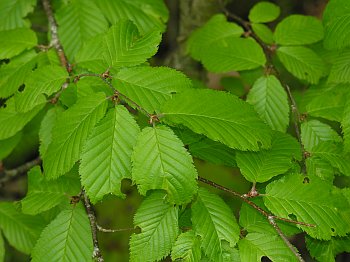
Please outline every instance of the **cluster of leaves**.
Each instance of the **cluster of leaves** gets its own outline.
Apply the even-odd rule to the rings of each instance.
[[[279,223],[284,234],[292,236],[302,231],[306,233],[306,243],[311,255],[321,261],[333,261],[336,254],[350,249],[350,190],[332,185],[336,176],[350,176],[350,101],[347,90],[350,79],[348,71],[350,52],[350,5],[347,0],[331,0],[326,9],[322,22],[313,17],[298,15],[288,16],[279,23],[273,32],[266,24],[278,18],[281,9],[273,4],[262,1],[252,8],[249,15],[249,25],[263,45],[244,32],[244,28],[220,14],[215,15],[202,27],[193,32],[188,42],[188,53],[209,71],[219,73],[239,71],[243,82],[247,74],[253,82],[245,100],[232,93],[193,87],[190,79],[174,69],[150,66],[147,61],[156,54],[168,17],[168,11],[162,0],[121,0],[111,1],[74,0],[53,2],[54,14],[59,27],[58,34],[66,56],[73,68],[67,71],[54,48],[43,50],[37,48],[46,38],[30,29],[31,21],[25,18],[31,11],[41,12],[43,7],[28,1],[3,1],[0,5],[0,76],[0,97],[7,101],[0,111],[0,158],[5,159],[23,140],[33,121],[39,121],[40,156],[43,161],[42,170],[38,165],[28,172],[28,194],[18,203],[0,202],[0,229],[10,245],[31,256],[33,261],[90,261],[94,250],[89,220],[81,202],[70,204],[70,197],[79,195],[82,187],[93,204],[110,194],[125,198],[120,188],[122,179],[130,179],[144,199],[134,216],[134,226],[140,228],[140,233],[133,233],[130,239],[130,261],[158,261],[169,255],[175,261],[260,261],[264,255],[275,261],[296,261],[296,257],[265,218],[246,203],[242,206],[238,222],[229,206],[217,195],[199,186],[192,156],[215,163],[238,168],[246,180],[253,183],[263,194],[255,200],[256,204],[277,216],[315,225],[311,227]],[[275,63],[280,71],[284,70],[308,86],[298,107],[308,116],[300,125],[301,142],[287,132],[290,125],[290,107],[286,90],[279,77],[261,70],[269,63]],[[4,241],[0,234],[0,262],[4,257]],[[143,121],[142,113],[151,120],[149,125]],[[271,58],[263,49],[270,46]]]

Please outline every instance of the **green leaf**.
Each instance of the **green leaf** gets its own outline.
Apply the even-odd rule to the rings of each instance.
[[[311,176],[316,176],[323,180],[333,183],[334,177],[334,172],[335,174],[333,167],[325,160],[319,157],[313,155],[313,156],[307,158],[305,161],[306,166],[307,170],[307,175],[313,177]]]
[[[201,58],[202,63],[206,68],[209,71],[217,73],[223,73],[231,71],[237,71],[248,70],[256,68],[263,66],[266,62],[266,58],[262,49],[256,41],[251,38],[231,38],[229,39],[223,39],[222,41],[218,42],[210,47]]]
[[[111,24],[115,24],[125,19],[132,20],[136,25],[142,33],[148,33],[154,30],[161,31],[163,32],[166,29],[165,24],[167,22],[169,15],[168,9],[163,0],[116,0],[112,1],[106,0],[102,0],[95,2],[99,7],[105,16]]]
[[[275,76],[271,75],[269,76],[264,76],[258,79],[254,84],[247,97],[247,102],[253,105],[255,109],[263,120],[274,130],[285,132],[289,124],[289,110],[288,97],[286,92],[279,81]]]
[[[237,151],[236,156],[237,164],[245,178],[249,181],[254,182],[265,182],[269,180],[273,177],[284,173],[290,169],[293,164],[292,159],[294,158],[301,161],[301,150],[300,145],[297,140],[288,134],[278,133],[280,132],[275,132],[272,138],[272,147],[267,150],[263,150],[256,152],[247,152]]]
[[[231,22],[227,22],[226,17],[222,14],[217,14],[211,17],[207,23],[192,33],[188,40],[187,44],[187,48],[192,57],[197,60],[201,60],[206,54],[209,51],[214,47],[212,46],[226,40],[230,42],[233,38],[237,38],[245,32],[241,27],[236,24]]]
[[[110,67],[121,67],[138,65],[145,62],[149,58],[153,56],[157,52],[159,44],[161,40],[161,35],[159,31],[153,31],[141,36],[140,35],[136,26],[130,21],[123,20],[112,26],[108,31],[104,38],[104,45],[102,54],[103,58]]]
[[[23,129],[23,128],[30,120],[34,118],[43,107],[43,105],[39,105],[32,109],[32,110],[25,113],[20,113],[15,110],[15,103],[13,98],[6,101],[6,108],[0,108],[0,140],[6,139],[11,137],[13,136],[18,132]]]
[[[201,247],[210,260],[217,261],[222,261],[223,250],[222,241],[227,241],[230,245],[231,248],[235,246],[239,239],[240,229],[232,212],[225,202],[217,195],[210,193],[205,188],[200,188],[198,191],[197,201],[192,205],[192,221],[195,232],[197,235],[201,236]]]
[[[54,65],[42,67],[36,70],[26,79],[25,84],[25,88],[23,92],[17,94],[15,98],[16,108],[17,112],[26,112],[32,109],[36,106],[41,104],[46,103],[46,99],[45,95],[48,96],[52,95],[54,92],[58,91],[65,82],[68,75],[67,71],[63,67]]]
[[[46,181],[42,173],[39,166],[36,166],[28,172],[28,190],[27,194],[25,198],[21,200],[22,208],[22,212],[26,214],[33,215],[37,214],[50,209],[65,201],[66,203],[70,203],[70,196],[78,195],[80,191],[80,183],[77,177],[68,176],[64,176],[54,181]]]
[[[317,145],[320,141],[331,141],[338,142],[342,141],[341,137],[328,125],[321,122],[317,120],[309,120],[311,121],[306,121],[301,124],[301,139],[304,146],[305,150],[310,151],[312,151],[313,147]]]
[[[344,149],[346,152],[350,152],[350,99],[349,101],[350,95],[347,95],[346,98],[347,98],[346,102],[342,119],[341,124],[343,134],[344,142]]]
[[[190,80],[182,73],[173,69],[165,67],[154,67],[142,66],[131,68],[121,69],[113,78],[113,85],[117,90],[131,99],[143,108],[150,113],[159,111],[161,105],[172,97],[172,94],[191,88],[192,85]],[[129,105],[133,106],[135,105],[131,104]]]
[[[265,23],[270,22],[278,18],[280,14],[280,7],[272,3],[263,1],[254,5],[250,11],[248,17],[251,22],[256,23]]]
[[[42,232],[31,254],[33,262],[42,261],[92,261],[93,247],[91,230],[88,218],[86,213],[82,206],[78,204],[79,205],[70,207],[70,209],[62,211]]]
[[[48,179],[55,179],[69,171],[75,163],[78,160],[84,144],[93,127],[104,116],[107,105],[107,101],[104,93],[96,93],[96,94],[82,98],[73,106],[60,115],[52,131],[52,141],[48,147],[46,153],[43,157],[43,160],[45,175]]]
[[[18,132],[13,136],[4,140],[0,140],[0,161],[6,158],[13,150],[18,144],[19,143],[21,139],[23,134],[22,132]]]
[[[328,3],[323,15],[323,22],[325,30],[324,46],[328,49],[341,49],[350,46],[350,5],[349,1],[345,0],[333,0]]]
[[[274,42],[273,33],[271,29],[266,25],[264,24],[252,23],[251,25],[252,29],[257,36],[261,38],[262,41],[268,44],[271,44],[271,46]]]
[[[288,47],[279,47],[277,50],[277,55],[282,63],[291,74],[298,78],[302,80],[306,80],[307,82],[316,84],[323,75],[325,70],[324,63],[319,56],[310,49],[305,47],[299,46],[292,46]]]
[[[141,229],[141,233],[131,235],[130,244],[130,257],[132,262],[140,261],[157,261],[162,259],[168,255],[177,237],[179,229],[178,226],[178,208],[164,201],[165,195],[161,192],[154,192],[147,197],[141,204],[136,213],[134,219],[134,225]]]
[[[1,65],[0,72],[0,97],[6,98],[10,96],[15,93],[18,89],[25,81],[27,77],[31,72],[35,64],[35,60],[36,54],[32,49],[31,51],[25,52],[11,59],[10,63]]]
[[[197,182],[196,184],[197,173],[190,156],[184,147],[182,143],[168,127],[162,126],[158,126],[153,128],[149,127],[144,128],[138,137],[132,157],[133,164],[132,175],[132,179],[137,185],[140,194],[145,195],[148,190],[155,189],[162,189],[166,191],[168,200],[173,203],[178,204],[184,204],[190,202],[197,189]]]
[[[4,239],[0,230],[0,261],[3,262],[5,261],[5,246]]]
[[[37,38],[35,32],[29,29],[25,28],[18,28],[10,30],[1,31],[0,38],[0,44],[1,48],[0,53],[0,59],[8,59],[13,57],[19,54],[25,50],[30,49],[37,45]]]
[[[72,0],[64,7],[57,11],[56,16],[57,21],[59,25],[58,30],[60,40],[62,43],[65,53],[68,57],[69,60],[72,60],[77,52],[82,46],[83,42],[87,41],[88,39],[106,31],[108,27],[108,23],[100,10],[99,10],[94,1],[86,0]]]
[[[306,240],[306,245],[308,249],[310,252],[311,256],[321,262],[330,262],[335,261],[335,257],[339,254],[345,252],[350,252],[350,241],[349,237],[341,238],[333,238],[329,241],[322,241],[307,237]]]
[[[41,217],[37,216],[32,216],[23,214],[17,211],[13,203],[5,202],[0,202],[0,227],[4,235],[8,241],[10,245],[14,247],[18,250],[26,254],[30,253],[38,238],[41,232],[45,225],[44,221]]]
[[[245,238],[241,239],[238,243],[240,254],[241,261],[261,261],[262,257],[267,257],[273,261],[299,261],[292,252],[286,245],[280,237],[280,236],[267,233],[249,233]]]
[[[271,140],[271,130],[260,119],[252,106],[234,96],[227,93],[211,90],[197,90],[189,90],[175,96],[165,104],[162,110],[165,122],[173,124],[180,124],[186,126],[196,133],[203,134],[215,141],[221,142],[232,148],[243,150],[259,150],[259,144],[263,148],[270,148]]]
[[[274,38],[277,44],[284,45],[305,45],[314,43],[322,40],[324,35],[322,23],[316,18],[312,16],[296,15],[291,15],[281,21],[277,26],[274,34]]]
[[[350,61],[349,63],[350,57],[350,50],[345,50],[340,52],[339,52],[335,59],[334,59],[332,67],[328,77],[328,83],[337,84],[345,83],[349,83],[350,81]]]
[[[200,261],[201,257],[201,253],[200,242],[199,238],[196,236],[194,231],[192,230],[191,230],[184,233],[181,233],[178,237],[174,245],[171,253],[171,257],[173,261],[194,262]]]
[[[6,30],[25,27],[29,27],[30,23],[26,20],[23,19],[27,14],[33,11],[34,6],[35,6],[37,1],[35,0],[18,0],[14,1],[1,1],[0,4],[0,30]],[[2,261],[1,258],[0,261]]]
[[[345,236],[350,230],[349,224],[350,219],[345,212],[350,208],[349,204],[340,194],[332,193],[332,185],[316,177],[305,179],[305,176],[297,174],[291,174],[269,184],[266,188],[266,194],[264,197],[264,203],[275,215],[286,218],[295,216],[297,221],[308,223],[315,225],[317,227],[311,227],[296,225],[312,237],[319,239],[329,240],[333,236]]]
[[[112,108],[94,129],[88,138],[83,150],[81,158],[80,172],[82,184],[89,196],[90,200],[94,203],[103,198],[104,195],[111,193],[123,197],[124,195],[120,189],[122,179],[127,178],[131,178],[131,155],[136,142],[137,136],[140,131],[136,122],[124,106],[117,106]]]

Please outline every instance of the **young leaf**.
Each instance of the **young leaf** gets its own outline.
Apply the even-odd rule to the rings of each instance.
[[[279,23],[276,28],[274,35],[274,38],[277,44],[284,45],[305,45],[314,43],[322,40],[324,35],[322,23],[316,18],[311,16],[297,15],[290,15]]]
[[[236,24],[231,22],[227,22],[226,17],[222,14],[217,14],[212,17],[207,23],[192,33],[188,40],[187,45],[188,50],[192,57],[197,60],[201,60],[212,47],[212,46],[217,44],[225,40],[229,41],[234,38],[237,38],[245,32],[241,27]]]
[[[25,87],[24,91],[20,93],[15,96],[16,110],[19,112],[26,112],[32,109],[36,106],[40,104],[46,103],[46,99],[45,95],[49,96],[60,89],[62,85],[66,80],[68,76],[67,71],[63,67],[54,65],[50,65],[48,66],[42,67],[36,70],[26,79],[25,83]]]
[[[6,158],[18,144],[19,143],[21,139],[23,134],[22,132],[18,132],[13,136],[4,140],[0,140],[0,160],[2,160]]]
[[[35,0],[23,0],[19,1],[1,1],[0,4],[0,30],[6,30],[18,28],[29,27],[30,25],[29,21],[23,19],[27,14],[33,11],[33,7],[35,6],[37,1]],[[0,261],[2,261],[1,258]]]
[[[263,148],[269,148],[271,144],[271,131],[266,124],[262,122],[252,107],[247,103],[228,93],[211,90],[189,90],[175,96],[165,104],[162,110],[165,122],[173,124],[180,124],[186,126],[196,133],[203,134],[215,141],[221,142],[232,148],[243,150],[259,150],[259,144]]]
[[[306,179],[305,176],[297,174],[291,174],[269,184],[266,189],[266,194],[264,197],[264,204],[276,215],[286,218],[290,216],[295,216],[298,221],[312,224],[317,227],[311,227],[296,225],[312,237],[319,239],[329,240],[333,236],[345,236],[350,230],[350,219],[345,212],[350,208],[349,204],[339,193],[332,193],[332,186],[316,177]]]
[[[301,150],[300,145],[297,140],[288,134],[278,133],[280,132],[275,132],[272,138],[272,147],[269,149],[256,152],[247,152],[237,151],[236,156],[237,164],[245,178],[249,181],[254,182],[265,182],[269,180],[273,177],[286,172],[292,165],[292,159],[294,158],[301,161]]]
[[[201,260],[201,252],[200,241],[193,230],[191,230],[184,233],[181,233],[178,237],[172,249],[171,256],[172,260],[175,261],[179,260],[185,262],[196,262]]]
[[[65,201],[69,203],[70,200],[69,197],[79,194],[80,190],[80,183],[77,177],[71,177],[67,176],[61,177],[54,181],[46,181],[41,171],[39,166],[36,166],[28,172],[28,190],[27,194],[25,198],[21,200],[22,208],[22,212],[25,214],[34,215],[50,209]]]
[[[145,195],[148,190],[155,189],[162,189],[166,191],[168,200],[172,203],[179,204],[184,204],[190,202],[197,189],[197,182],[196,184],[197,173],[192,161],[191,157],[183,146],[181,140],[176,137],[172,130],[164,126],[158,126],[153,128],[149,127],[144,128],[137,140],[132,157],[133,164],[132,175],[132,179],[137,185],[140,194]]]
[[[8,241],[10,245],[14,247],[18,250],[24,253],[29,254],[36,242],[39,237],[40,233],[45,226],[45,222],[41,217],[37,216],[32,216],[23,214],[17,211],[13,203],[6,202],[2,202],[0,205],[0,227],[4,235]]]
[[[58,33],[66,54],[71,61],[77,52],[82,46],[83,42],[107,30],[108,24],[106,20],[101,12],[97,7],[94,1],[86,0],[72,0],[65,6],[56,13],[57,21],[59,25],[59,29]]]
[[[305,150],[310,151],[312,151],[313,147],[317,145],[320,141],[328,141],[341,142],[342,140],[340,136],[328,125],[321,122],[317,120],[309,120],[311,121],[306,121],[301,124],[301,139],[304,146]]]
[[[269,76],[264,76],[258,79],[254,84],[247,97],[247,102],[253,105],[255,109],[263,120],[274,130],[285,132],[287,127],[289,123],[289,107],[287,94],[278,79],[275,76],[271,75]]]
[[[106,63],[111,67],[121,67],[138,65],[145,62],[149,58],[153,56],[157,52],[159,44],[161,40],[161,35],[159,31],[153,31],[142,36],[141,37],[136,26],[131,21],[123,20],[112,26],[108,31],[104,38],[104,44],[102,56]]]
[[[336,84],[345,83],[349,83],[350,81],[350,61],[349,63],[350,57],[350,50],[344,50],[337,55],[331,68],[331,70],[328,77],[328,83]]]
[[[278,57],[289,72],[296,77],[302,80],[306,80],[308,82],[316,84],[324,73],[325,69],[324,63],[319,56],[310,49],[305,47],[299,46],[292,46],[288,47],[279,47],[277,50],[277,55]]]
[[[33,262],[44,261],[91,261],[93,252],[93,247],[91,230],[88,218],[85,211],[82,206],[78,204],[77,206],[73,206],[66,210],[63,210],[42,232],[31,254]]]
[[[231,71],[238,71],[254,69],[263,66],[266,62],[266,58],[264,54],[262,49],[256,41],[251,38],[238,38],[233,38],[225,39],[212,45],[205,53],[201,58],[202,63],[206,68],[209,71],[217,73],[223,73]]]
[[[341,124],[344,140],[344,149],[346,152],[350,152],[350,100],[349,102],[350,95],[347,95],[347,101],[345,105],[344,111],[342,119]]]
[[[60,115],[53,129],[52,136],[52,141],[48,147],[46,153],[43,157],[43,160],[45,175],[48,179],[55,179],[69,171],[73,167],[74,163],[78,160],[84,144],[93,127],[104,116],[107,105],[107,101],[104,93],[98,93],[83,98],[76,103],[76,104]]]
[[[116,0],[112,1],[106,0],[100,0],[96,2],[96,3],[111,24],[115,24],[122,20],[132,20],[142,33],[148,33],[154,30],[163,32],[165,29],[165,24],[168,20],[169,14],[167,7],[162,0],[135,0],[131,1],[127,0]]]
[[[6,108],[0,108],[0,140],[6,139],[11,137],[15,135],[18,131],[22,130],[25,125],[38,114],[38,113],[43,107],[43,105],[39,105],[32,109],[32,110],[25,113],[18,113],[15,109],[15,102],[13,98],[6,101]]]
[[[323,22],[325,29],[325,33],[324,46],[328,49],[341,49],[350,46],[350,4],[348,0],[333,0],[328,3],[323,15]]]
[[[89,196],[90,200],[94,203],[103,198],[103,196],[109,193],[113,193],[119,196],[124,196],[120,189],[122,178],[131,178],[131,154],[136,141],[137,136],[140,131],[136,122],[124,106],[116,106],[114,109],[113,107],[93,130],[84,147],[81,158],[80,172],[82,184]]]
[[[270,234],[265,232],[266,233],[250,233],[244,238],[239,241],[238,244],[240,256],[241,261],[261,261],[262,257],[267,257],[273,261],[299,261],[279,236],[274,234]]]
[[[178,93],[191,87],[191,81],[184,75],[176,70],[165,67],[154,67],[142,66],[131,68],[121,69],[113,79],[113,83],[116,89],[128,97],[141,106],[146,110],[151,113],[155,111],[158,112],[163,103],[171,98],[173,93]]]
[[[252,9],[250,10],[249,15],[248,17],[251,22],[256,23],[265,23],[270,22],[276,19],[277,19],[280,14],[280,7],[272,3],[263,1],[254,5]]]
[[[252,23],[251,25],[252,29],[257,36],[261,38],[262,41],[268,44],[272,45],[274,42],[273,33],[272,31],[267,25],[263,24],[256,23]]]
[[[13,57],[19,54],[25,50],[29,49],[37,45],[37,38],[35,32],[30,29],[24,28],[18,28],[10,30],[1,31],[0,36],[0,47],[1,45],[0,54],[0,59],[8,59]]]
[[[131,235],[130,244],[130,257],[132,262],[140,261],[157,261],[162,259],[168,255],[177,237],[179,229],[178,226],[178,208],[164,201],[165,196],[164,193],[156,191],[149,195],[142,203],[136,213],[134,219],[134,225],[141,229],[141,233]]]
[[[192,221],[195,233],[201,237],[201,247],[210,260],[215,261],[221,261],[222,259],[223,251],[222,242],[227,241],[230,245],[231,248],[235,246],[239,239],[240,229],[232,212],[225,202],[218,196],[208,192],[205,188],[200,188],[198,191],[197,201],[192,205]]]

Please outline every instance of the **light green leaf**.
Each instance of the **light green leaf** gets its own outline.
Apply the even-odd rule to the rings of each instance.
[[[317,145],[320,141],[331,141],[338,142],[342,141],[341,137],[328,125],[321,122],[317,120],[309,120],[311,121],[306,121],[301,124],[301,139],[304,146],[305,150],[310,151],[312,151],[313,147]]]
[[[60,115],[52,131],[52,141],[48,147],[46,153],[43,157],[43,160],[45,175],[48,179],[55,179],[69,171],[75,163],[78,160],[84,144],[93,127],[104,116],[107,106],[107,102],[104,93],[96,93],[96,94],[82,98],[73,106]]]
[[[25,88],[23,92],[17,94],[15,98],[16,108],[17,112],[26,112],[32,109],[36,106],[40,104],[46,103],[46,99],[45,95],[49,96],[60,89],[63,84],[68,76],[67,72],[64,67],[53,65],[42,67],[36,70],[31,74],[28,77],[25,82]]]
[[[350,2],[347,0],[333,0],[328,3],[323,15],[323,22],[325,30],[325,35],[324,44],[325,48],[330,49],[341,49],[350,46]]]
[[[231,71],[239,71],[252,69],[264,66],[266,59],[262,49],[256,41],[251,38],[231,38],[229,39],[224,39],[214,45],[210,46],[210,47],[201,58],[201,60],[206,69],[212,72],[219,73],[223,73]]]
[[[87,215],[83,207],[79,203],[78,205],[70,207],[70,209],[62,211],[42,232],[31,254],[33,262],[42,261],[70,261],[74,262],[87,261],[92,261],[93,247],[91,229]]]
[[[296,225],[312,237],[319,239],[329,240],[333,236],[345,236],[350,230],[349,224],[350,220],[349,216],[345,213],[350,207],[342,195],[337,193],[332,193],[332,185],[316,177],[305,179],[305,176],[297,174],[291,174],[269,184],[266,188],[266,194],[264,197],[264,203],[275,215],[286,218],[290,216],[295,216],[297,221],[308,223],[315,225],[317,227],[311,227]]]
[[[179,229],[178,226],[178,208],[166,202],[164,193],[160,192],[154,192],[143,201],[137,211],[134,218],[134,225],[141,229],[141,233],[131,235],[130,244],[130,257],[132,262],[141,261],[139,262],[148,261],[156,261],[161,260],[169,254],[178,234]]]
[[[34,6],[35,6],[37,1],[35,0],[16,0],[14,1],[0,1],[0,30],[6,30],[25,27],[29,27],[30,23],[27,21],[23,19],[27,14],[33,11]]]
[[[5,202],[0,202],[0,227],[4,235],[8,241],[10,245],[14,247],[18,250],[26,254],[30,253],[38,238],[41,232],[45,225],[44,221],[41,217],[37,216],[32,216],[23,214],[17,211],[13,203]]]
[[[122,179],[127,178],[131,178],[131,155],[136,142],[137,136],[140,131],[136,122],[124,106],[117,106],[112,108],[94,129],[88,138],[83,150],[81,158],[80,172],[82,184],[89,196],[90,200],[94,203],[103,198],[104,195],[111,193],[123,197],[124,195],[120,189]]]
[[[4,239],[0,230],[0,261],[3,262],[5,261],[5,246]]]
[[[0,47],[1,45],[0,54],[0,59],[8,59],[13,57],[19,54],[25,50],[30,49],[37,45],[37,38],[35,32],[29,29],[25,28],[18,28],[10,30],[1,31],[0,38]]]
[[[106,63],[111,67],[121,67],[138,65],[145,62],[149,58],[153,56],[157,52],[159,44],[161,40],[161,35],[159,31],[153,31],[142,36],[141,37],[136,26],[130,21],[123,20],[110,28],[104,38],[104,44],[102,56]]]
[[[163,126],[158,126],[153,128],[149,127],[144,128],[140,134],[137,140],[132,157],[133,165],[132,174],[132,178],[139,190],[140,194],[145,195],[148,190],[155,189],[162,189],[166,191],[168,200],[172,203],[179,204],[184,204],[190,202],[197,189],[197,182],[196,184],[197,173],[190,156],[184,147],[180,139],[177,138],[170,128]]]
[[[39,166],[36,166],[28,172],[28,190],[27,194],[25,198],[21,200],[22,208],[22,212],[26,214],[33,215],[37,214],[50,209],[65,201],[66,203],[70,203],[70,197],[79,194],[80,190],[80,183],[78,177],[68,176],[64,176],[54,181],[46,181],[42,173]]]
[[[227,241],[230,245],[231,248],[235,246],[239,239],[240,229],[232,212],[225,202],[218,196],[208,192],[205,188],[200,188],[198,191],[197,201],[192,205],[192,221],[195,233],[201,237],[201,247],[210,260],[217,261],[222,261],[223,250],[222,241]]]
[[[272,3],[263,1],[254,5],[250,11],[248,17],[251,22],[258,23],[265,23],[270,22],[278,18],[280,14],[280,7]]]
[[[245,238],[241,239],[238,243],[240,254],[241,261],[261,261],[262,257],[267,257],[273,261],[299,261],[292,252],[286,245],[281,238],[277,235],[265,233],[249,233]]]
[[[171,257],[173,261],[194,262],[200,261],[201,257],[201,253],[200,242],[199,238],[196,236],[194,231],[192,230],[191,230],[184,233],[181,233],[178,237],[174,245],[171,253]]]
[[[256,152],[247,152],[237,151],[236,156],[237,164],[245,178],[249,181],[254,182],[265,182],[269,180],[273,177],[284,173],[293,166],[293,158],[301,161],[301,150],[300,145],[297,140],[288,134],[284,134],[279,132],[275,132],[272,138],[272,147],[269,149]]]
[[[335,59],[334,59],[332,67],[328,77],[328,83],[336,84],[345,83],[349,83],[350,81],[350,61],[349,63],[350,57],[350,50],[345,50],[340,52],[339,52]]]
[[[324,35],[322,23],[316,18],[312,16],[296,15],[290,15],[279,23],[276,28],[274,35],[274,38],[277,44],[286,45],[305,45],[314,43],[322,40]]]
[[[35,64],[35,59],[36,55],[35,51],[31,50],[32,51],[25,52],[11,59],[10,63],[1,65],[0,72],[0,97],[6,98],[10,96],[15,93],[18,89],[25,81],[27,77],[31,72]]]
[[[254,110],[252,106],[234,96],[227,93],[211,90],[197,89],[195,90],[189,90],[175,96],[165,104],[162,110],[165,122],[173,124],[180,124],[186,126],[196,133],[203,134],[215,141],[221,142],[232,148],[243,150],[252,150],[257,151],[261,148],[269,148],[271,144],[271,131],[266,124],[262,122]]]
[[[77,51],[81,48],[83,43],[92,37],[97,35],[106,31],[108,27],[108,23],[100,10],[99,10],[94,1],[86,0],[72,0],[63,8],[57,11],[56,16],[57,21],[59,26],[58,29],[59,36],[63,46],[65,53],[68,57],[69,60],[73,60]]]
[[[348,96],[344,96],[347,98],[344,110],[343,116],[341,121],[341,125],[343,134],[344,142],[344,149],[346,152],[350,152],[350,95],[346,95]]]
[[[113,84],[116,89],[131,99],[150,113],[159,111],[161,105],[172,97],[172,94],[180,92],[189,88],[191,88],[191,81],[182,73],[173,69],[165,67],[155,67],[141,66],[143,67],[138,67],[123,69],[118,72],[116,76],[113,77]],[[133,106],[135,105],[131,104],[129,105]]]
[[[167,7],[163,0],[116,0],[112,1],[106,0],[100,0],[96,2],[99,7],[105,16],[111,24],[115,24],[125,19],[132,20],[136,25],[142,33],[148,33],[154,30],[161,31],[163,32],[166,29],[165,24],[167,22],[169,15]]]
[[[302,80],[306,80],[308,82],[316,84],[323,75],[325,70],[324,63],[319,56],[310,49],[305,47],[299,46],[279,47],[277,50],[277,55],[278,57],[289,72],[296,77]]]
[[[305,161],[306,166],[307,170],[307,175],[313,177],[311,176],[316,176],[324,180],[332,183],[334,178],[334,172],[335,174],[333,167],[325,160],[319,157],[313,155],[313,156],[307,158]]]
[[[247,97],[247,102],[253,105],[255,109],[263,120],[274,130],[285,132],[287,127],[289,124],[289,110],[288,97],[286,92],[279,81],[275,76],[271,75],[269,76],[264,76],[258,79],[254,84]]]
[[[225,40],[229,41],[234,38],[237,38],[245,32],[241,27],[236,24],[231,22],[227,22],[226,17],[222,14],[216,14],[204,25],[192,33],[188,40],[187,44],[187,48],[192,57],[197,60],[201,60],[206,54],[215,45]]]
[[[0,161],[6,158],[13,150],[18,144],[19,143],[21,139],[23,134],[22,132],[18,132],[13,136],[4,140],[0,140]]]
[[[257,36],[261,38],[262,41],[268,44],[273,44],[274,41],[273,34],[272,30],[266,25],[264,24],[252,23],[251,25],[252,29]]]
[[[1,108],[0,111],[0,140],[6,139],[11,137],[13,136],[18,132],[23,129],[23,128],[30,120],[34,118],[43,107],[43,105],[39,105],[32,109],[32,110],[25,113],[18,113],[15,109],[15,103],[13,98],[6,101],[6,108]]]

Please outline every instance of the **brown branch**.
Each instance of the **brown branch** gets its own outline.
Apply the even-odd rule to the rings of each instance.
[[[92,258],[99,262],[103,262],[104,260],[102,254],[100,250],[99,245],[97,234],[98,231],[96,217],[95,212],[92,205],[85,192],[84,190],[82,194],[84,199],[84,204],[90,223],[92,233],[93,245],[94,249],[93,251]]]
[[[128,228],[112,229],[108,229],[104,228],[97,224],[97,228],[100,232],[109,233],[121,232],[128,231],[132,231],[137,229],[134,228]]]

